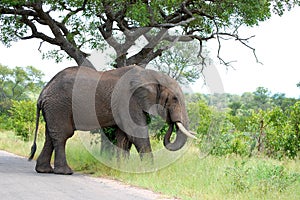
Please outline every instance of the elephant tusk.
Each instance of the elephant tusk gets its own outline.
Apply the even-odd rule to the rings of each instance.
[[[176,124],[182,133],[191,138],[196,139],[198,139],[196,137],[187,130],[185,128],[182,124],[183,123],[177,122],[176,123]]]
[[[193,135],[197,135],[197,133],[192,131],[188,131]]]

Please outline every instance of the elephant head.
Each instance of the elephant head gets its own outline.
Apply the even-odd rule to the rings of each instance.
[[[130,85],[131,85],[132,97],[137,99],[138,104],[143,110],[145,112],[152,114],[157,114],[161,116],[168,123],[169,127],[168,131],[164,137],[164,145],[168,150],[173,151],[178,150],[183,147],[187,140],[187,137],[195,138],[194,133],[188,131],[188,119],[187,112],[185,106],[184,95],[178,83],[173,79],[168,76],[156,71],[150,70],[140,70],[140,72],[131,80]],[[170,140],[174,127],[176,127],[176,138],[173,143]]]

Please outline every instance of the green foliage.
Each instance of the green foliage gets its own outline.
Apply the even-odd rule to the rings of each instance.
[[[97,144],[101,142],[101,143],[103,146],[103,147],[102,151],[106,151],[106,149],[110,150],[110,143],[115,144],[117,143],[116,137],[116,133],[117,129],[116,127],[105,127],[107,128],[98,129],[91,131],[91,134],[99,134],[99,137],[96,137],[93,141],[92,139],[91,144]],[[105,136],[103,137],[100,135],[104,134]],[[105,144],[106,143],[108,144]],[[101,147],[102,149],[102,146]]]
[[[243,23],[251,26],[256,25],[259,21],[263,21],[270,17],[271,13],[270,8],[270,3],[267,1],[236,1],[228,0],[230,1],[214,2],[198,1],[194,1],[193,4],[194,9],[200,9],[209,16],[217,16],[220,22],[218,23],[223,23],[224,26],[228,26],[233,25],[236,23]],[[173,0],[171,1],[151,1],[151,3],[147,5],[144,1],[137,1],[129,6],[130,8],[127,13],[128,17],[142,26],[151,24],[151,17],[156,21],[160,22],[165,19],[163,14],[175,12],[181,4],[183,2],[179,0]],[[196,15],[196,20],[191,23],[191,28],[202,27],[200,28],[206,27],[206,32],[210,33],[211,22],[199,13],[199,15]],[[153,13],[149,13],[149,8],[151,8],[152,12]]]
[[[188,104],[188,109],[187,107],[190,124],[190,129],[195,131],[199,134],[203,135],[207,135],[209,131],[209,126],[210,128],[212,118],[213,116],[213,112],[212,108],[210,108],[204,100],[200,100],[197,102],[192,102]]]
[[[41,71],[31,66],[28,66],[24,68],[20,67],[11,68],[1,65],[0,66],[0,99],[2,103],[2,101],[11,100],[18,100],[29,99],[33,97],[38,91],[40,91],[44,83],[42,80],[42,78],[44,75]]]
[[[116,142],[116,136],[115,138],[116,132],[116,128],[114,127],[106,127],[108,128],[103,128],[102,130],[105,135],[109,140],[111,142],[114,144],[116,144],[117,140]]]
[[[232,116],[227,113],[219,113],[219,114],[222,118],[221,122],[216,129],[214,136],[214,140],[212,144],[213,146],[210,153],[214,155],[222,156],[225,155],[232,154],[239,155],[243,156],[250,155],[252,151],[251,147],[255,141],[253,137],[253,134],[247,131],[243,131],[238,129],[236,125],[233,123],[233,119],[238,117],[235,117]],[[214,126],[217,124],[213,124]],[[239,126],[241,126],[240,123]]]
[[[154,136],[155,139],[159,140],[163,140],[164,137],[169,127],[165,122],[160,116],[152,116],[148,115],[148,121],[149,133]]]
[[[286,148],[289,152],[290,153],[290,157],[295,157],[297,156],[299,151],[300,151],[300,101],[297,101],[294,105],[290,107],[289,114],[289,120],[290,124],[289,128],[291,128],[290,134],[289,134],[288,138],[288,142],[286,145],[287,148]]]
[[[131,18],[133,22],[139,22],[139,25],[142,26],[148,26],[150,23],[150,13],[148,12],[147,5],[141,0],[139,0],[135,2],[137,3],[132,4],[127,11],[127,16]]]
[[[255,109],[260,109],[265,110],[271,107],[272,106],[270,100],[271,100],[270,95],[270,91],[266,88],[262,87],[258,87],[254,93],[253,91],[254,97],[253,101],[257,103],[256,104],[257,108]]]
[[[278,106],[284,111],[286,111],[289,107],[294,105],[295,104],[297,100],[293,98],[289,98],[284,95],[286,94],[278,93],[276,94],[275,94],[271,97],[273,102],[276,106]]]
[[[295,132],[298,138],[300,137],[300,119],[299,121],[300,117],[300,101],[297,101],[294,105],[290,107],[290,118],[292,125],[293,129]]]
[[[249,190],[250,184],[247,180],[247,176],[249,176],[249,171],[252,169],[246,166],[246,162],[244,161],[241,162],[235,161],[233,167],[227,167],[225,170],[225,175],[228,176],[232,177],[231,185],[239,192],[243,192],[247,190]]]
[[[284,166],[280,165],[273,165],[263,164],[258,166],[255,172],[256,174],[256,180],[257,178],[259,184],[260,190],[264,193],[275,191],[284,192],[288,187],[292,185],[300,178],[300,174],[298,173],[293,173],[287,172],[286,168]]]
[[[12,105],[9,111],[10,115],[9,120],[10,129],[14,130],[17,136],[20,136],[22,139],[27,141],[29,138],[33,133],[35,129],[36,109],[36,103],[33,101],[24,100],[18,101],[14,101],[13,99],[12,104]]]
[[[241,37],[234,37],[238,33],[237,29],[243,25],[250,26],[254,26],[270,18],[272,13],[281,15],[286,11],[300,4],[298,0],[288,1],[268,0],[238,1],[234,0],[216,1],[195,0],[189,1],[176,0],[158,1],[148,1],[138,0],[134,1],[122,0],[111,1],[93,0],[88,1],[80,0],[65,1],[59,0],[34,1],[16,0],[12,1],[2,0],[0,3],[0,39],[3,44],[9,46],[14,42],[20,39],[28,39],[37,38],[57,46],[78,62],[78,58],[68,50],[72,47],[72,50],[78,50],[79,55],[87,58],[88,54],[82,51],[88,49],[103,50],[106,45],[104,40],[121,32],[128,37],[132,37],[132,31],[142,27],[175,28],[180,31],[179,36],[192,36],[191,38],[197,38],[201,41],[206,41],[213,38],[217,35],[216,31],[228,36],[230,35],[236,39]],[[43,57],[54,58],[59,62],[65,54],[56,49],[45,53]],[[47,26],[52,29],[54,36],[40,30],[40,25]],[[131,41],[132,45],[136,41]],[[153,57],[149,54],[149,59]],[[140,55],[146,52],[142,51]],[[111,44],[116,42],[108,42]]]
[[[38,93],[41,89],[44,84],[42,80],[43,74],[41,71],[31,66],[28,66],[24,68],[19,67],[11,68],[1,65],[0,66],[0,127],[3,129],[14,130],[18,136],[20,136],[24,140],[28,140],[34,128],[35,116],[35,101],[31,100],[36,98]]]
[[[235,161],[233,165],[226,168],[225,173],[226,176],[230,177],[232,187],[234,191],[239,192],[248,192],[254,188],[256,188],[258,192],[264,195],[270,192],[278,192],[282,193],[295,183],[300,177],[300,173],[290,172],[282,165],[278,165],[269,163],[263,163],[265,162],[260,163],[256,166],[250,166],[246,161],[242,160],[243,161]]]
[[[272,96],[268,89],[260,87],[252,93],[245,93],[241,96],[225,94],[209,95],[189,95],[187,98],[188,102],[188,111],[191,129],[198,132],[201,141],[197,142],[201,151],[209,152],[211,154],[221,156],[231,154],[243,156],[252,156],[256,153],[262,154],[279,159],[283,159],[287,157],[292,159],[297,158],[300,152],[299,144],[300,146],[299,122],[300,124],[299,100],[291,98],[286,98],[284,94],[277,94]],[[227,98],[228,104],[227,109],[220,110],[216,110],[220,103],[224,105],[226,101],[225,98]]]

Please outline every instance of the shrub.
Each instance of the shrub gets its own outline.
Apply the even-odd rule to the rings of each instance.
[[[23,140],[27,141],[32,134],[33,134],[35,127],[36,106],[34,101],[23,100],[21,101],[12,101],[12,105],[10,109],[9,110],[9,114],[10,116],[8,120],[9,128],[15,131],[16,135],[21,137]]]
[[[234,162],[234,166],[230,167],[227,167],[225,171],[225,175],[231,177],[231,185],[239,192],[249,190],[250,184],[249,178],[250,174],[252,168],[251,168],[247,166],[245,161],[240,162],[236,161]]]
[[[253,173],[253,174],[257,180],[255,180],[259,183],[257,185],[263,193],[265,193],[275,191],[283,192],[285,190],[290,186],[291,186],[300,178],[300,174],[298,173],[292,172],[288,172],[284,166],[280,165],[269,164],[265,163],[265,164],[258,165],[256,169]]]
[[[251,164],[250,160],[244,161],[238,161],[238,160],[234,162],[233,166],[226,167],[225,171],[225,175],[228,177],[232,187],[235,191],[239,192],[243,192],[253,190],[255,190],[263,194],[271,192],[283,192],[300,180],[300,174],[296,172],[288,171],[283,165],[279,164],[274,164],[267,162],[262,161],[255,165]]]

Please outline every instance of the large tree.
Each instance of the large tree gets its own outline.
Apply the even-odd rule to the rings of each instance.
[[[106,44],[114,48],[116,52],[115,67],[121,67],[125,65],[136,64],[144,66],[178,41],[186,41],[197,40],[199,44],[199,56],[202,56],[203,43],[214,38],[220,43],[217,55],[224,64],[229,63],[223,60],[220,55],[221,40],[230,38],[236,40],[252,50],[255,55],[255,49],[248,44],[249,36],[241,36],[238,30],[242,25],[253,26],[271,17],[272,12],[279,15],[295,6],[300,4],[300,0],[183,0],[152,1],[148,0],[69,0],[0,0],[0,40],[8,47],[12,42],[20,39],[25,40],[36,38],[40,39],[41,43],[46,42],[58,47],[44,55],[61,59],[61,51],[76,61],[78,65],[87,65],[92,67],[91,63],[87,58],[91,50],[104,48]],[[147,42],[133,55],[127,53],[141,37]]]

